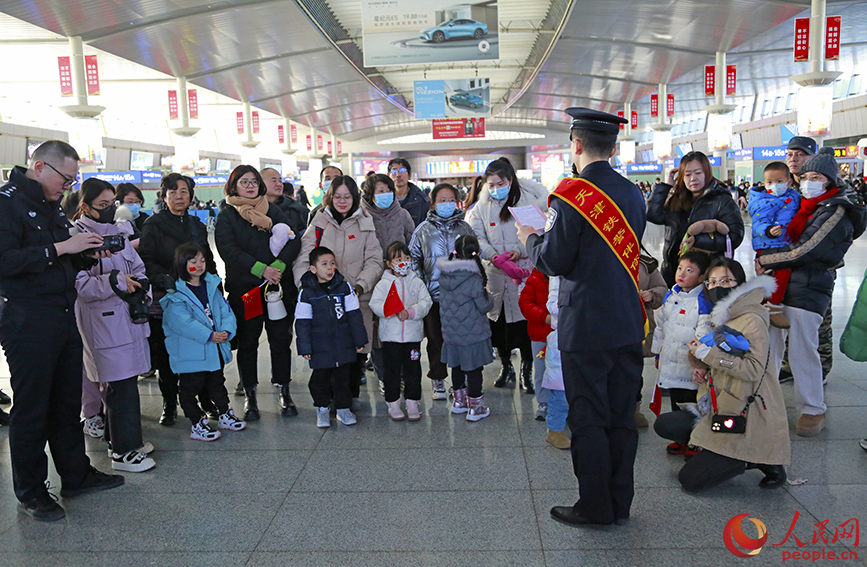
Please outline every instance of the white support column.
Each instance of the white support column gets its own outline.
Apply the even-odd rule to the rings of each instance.
[[[177,128],[172,128],[172,132],[179,136],[186,137],[190,137],[196,134],[201,129],[197,128],[191,128],[189,124],[189,106],[187,84],[185,77],[177,77],[177,84],[179,113],[181,122],[181,126]]]
[[[73,90],[76,100],[76,104],[67,106],[60,107],[60,109],[73,118],[95,118],[106,108],[102,106],[88,105],[88,99],[85,66],[85,57],[83,51],[83,44],[81,36],[73,36],[68,38],[70,50],[70,62],[72,74],[73,86]]]
[[[297,149],[293,147],[291,139],[291,124],[290,120],[288,116],[283,116],[284,135],[285,141],[285,147],[281,151],[285,154],[291,155],[296,153]]]
[[[825,54],[824,53],[826,18],[826,0],[812,0],[811,6],[810,29],[809,54],[809,68],[811,73],[816,73],[824,71]]]
[[[241,146],[248,148],[254,148],[259,145],[259,141],[253,139],[252,112],[252,107],[250,102],[244,102],[244,117],[246,140],[240,142]],[[258,169],[258,164],[255,165]]]

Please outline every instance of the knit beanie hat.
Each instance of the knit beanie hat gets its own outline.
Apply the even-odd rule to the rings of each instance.
[[[838,186],[837,180],[839,173],[839,169],[834,154],[834,148],[826,146],[819,149],[817,154],[808,158],[805,162],[801,169],[801,176],[808,172],[816,172],[822,174],[830,181],[832,186]]]

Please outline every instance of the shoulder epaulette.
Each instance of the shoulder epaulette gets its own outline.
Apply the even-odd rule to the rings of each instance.
[[[0,195],[8,198],[13,196],[18,190],[18,187],[15,185],[9,185],[1,190],[0,191]]]

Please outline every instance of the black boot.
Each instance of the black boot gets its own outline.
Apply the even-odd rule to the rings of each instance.
[[[776,489],[786,484],[787,476],[783,465],[767,465],[761,464],[756,467],[764,473],[765,477],[760,481],[759,486],[766,489]]]
[[[177,404],[173,401],[164,400],[162,414],[159,420],[159,423],[164,426],[171,426],[175,424],[177,417]]]
[[[528,361],[522,359],[521,366],[521,389],[527,394],[533,395],[535,392],[533,384],[533,360]]]
[[[280,391],[281,413],[284,416],[298,416],[298,411],[290,395],[289,384],[280,385],[281,390]]]
[[[497,380],[495,381],[494,386],[498,388],[503,388],[510,380],[515,381],[516,374],[510,359],[504,359],[502,362],[502,367],[501,372]]]
[[[260,418],[260,414],[257,402],[256,393],[256,387],[251,388],[245,388],[245,394],[246,398],[245,403],[245,412],[244,421],[250,422],[251,421],[258,421]]]
[[[0,426],[8,426],[9,424],[10,416],[4,410],[0,409]]]

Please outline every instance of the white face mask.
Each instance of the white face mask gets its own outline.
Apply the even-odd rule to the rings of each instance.
[[[788,190],[788,185],[783,183],[769,183],[765,184],[765,188],[768,193],[774,196],[778,197],[784,194]]]
[[[824,194],[826,190],[823,182],[819,181],[812,181],[806,180],[801,182],[800,187],[800,191],[804,198],[813,199]]]

